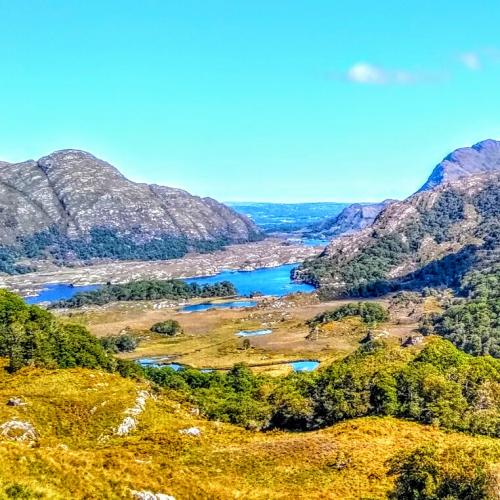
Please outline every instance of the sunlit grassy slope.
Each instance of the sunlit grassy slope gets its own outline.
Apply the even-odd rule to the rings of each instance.
[[[146,384],[91,370],[48,370],[26,369],[12,376],[0,371],[0,423],[16,418],[32,423],[40,434],[39,444],[33,447],[0,439],[0,498],[8,498],[5,492],[19,484],[28,495],[18,498],[83,499],[131,498],[130,491],[145,489],[173,495],[178,499],[287,498],[371,499],[385,498],[392,482],[386,475],[386,460],[402,449],[407,450],[425,443],[496,446],[495,440],[439,431],[435,428],[389,418],[365,418],[341,423],[331,428],[311,433],[252,432],[233,426],[205,420],[194,413],[188,404],[176,402],[166,394],[153,394],[139,418],[139,427],[126,437],[113,437],[113,431],[123,419],[125,409],[133,406],[139,389],[154,392]],[[193,425],[202,430],[201,438],[182,435],[178,432]],[[19,407],[6,406],[6,401],[12,396],[22,397],[29,404]]]

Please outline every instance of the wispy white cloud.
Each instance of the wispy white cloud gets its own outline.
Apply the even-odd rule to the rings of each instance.
[[[462,64],[466,68],[471,71],[478,71],[485,68],[487,65],[500,63],[500,50],[494,47],[490,47],[472,51],[464,52],[458,55],[459,60]]]
[[[372,64],[365,62],[358,62],[350,67],[343,73],[333,75],[338,79],[342,79],[356,84],[373,85],[408,85],[433,81],[437,80],[439,76],[420,72],[398,69],[388,69]]]
[[[468,69],[472,71],[479,71],[482,67],[481,56],[476,52],[466,52],[459,55],[459,59],[464,66]]]

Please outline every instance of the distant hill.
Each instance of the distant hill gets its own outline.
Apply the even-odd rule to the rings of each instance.
[[[239,213],[249,217],[259,228],[268,233],[285,232],[283,233],[295,232],[299,232],[307,229],[311,225],[330,218],[338,214],[350,204],[345,203],[329,202],[295,203],[278,203],[256,202],[228,202],[227,204]]]
[[[339,236],[343,234],[349,234],[371,225],[379,214],[383,210],[391,203],[395,202],[395,200],[386,200],[379,203],[356,203],[348,206],[339,214],[322,221],[311,226],[308,232],[312,235],[323,238],[331,238]]]
[[[124,177],[116,168],[87,152],[75,150],[62,150],[36,161],[32,160],[15,164],[0,162],[0,260],[6,260],[5,254],[17,253],[16,257],[36,257],[47,253],[65,259],[102,257],[125,258],[167,258],[182,255],[192,248],[206,250],[217,248],[226,243],[243,242],[258,239],[261,233],[255,224],[246,217],[210,198],[200,198],[180,189],[132,182]]]
[[[441,180],[433,172],[425,188],[403,201],[389,204],[379,215],[372,226],[350,235],[334,239],[321,256],[307,261],[295,271],[295,277],[319,286],[325,296],[360,295],[383,293],[395,288],[410,288],[428,285],[454,285],[466,271],[498,261],[500,237],[500,163],[493,151],[500,153],[500,149],[495,141],[486,141],[474,147],[483,155],[483,163],[478,163],[475,155],[470,165],[464,156],[453,154],[447,158],[462,157],[461,170],[445,166],[440,170]]]

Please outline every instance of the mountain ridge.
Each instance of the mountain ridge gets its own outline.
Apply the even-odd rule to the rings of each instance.
[[[493,172],[500,169],[500,142],[493,139],[486,139],[470,147],[458,148],[446,156],[433,170],[427,181],[418,191],[425,191],[431,189],[445,182],[462,179],[475,174]]]
[[[442,285],[454,286],[461,275],[473,268],[497,262],[499,258],[500,232],[500,160],[500,144],[495,141],[483,141],[491,153],[493,146],[494,152],[491,163],[479,166],[479,173],[476,163],[467,166],[458,172],[454,171],[431,188],[420,190],[403,201],[390,204],[377,216],[373,225],[357,232],[334,239],[320,256],[309,260],[295,270],[294,278],[317,285],[326,297],[349,295],[365,295],[386,293],[392,289]]]
[[[7,247],[18,247],[22,241],[35,238],[37,246],[61,246],[65,241],[70,247],[72,241],[81,240],[81,247],[86,240],[94,250],[94,256],[99,257],[100,241],[92,242],[93,234],[100,230],[99,239],[107,238],[106,247],[121,244],[125,247],[148,244],[155,245],[158,241],[177,240],[185,246],[191,242],[209,247],[215,245],[219,247],[226,243],[238,243],[255,240],[261,237],[260,231],[251,220],[213,199],[194,196],[183,190],[159,185],[133,182],[125,177],[117,168],[87,152],[73,149],[57,151],[38,160],[30,160],[19,163],[0,162],[0,245]]]

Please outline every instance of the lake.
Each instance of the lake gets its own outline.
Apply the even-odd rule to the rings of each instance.
[[[236,287],[237,291],[240,296],[246,296],[257,292],[264,295],[283,296],[292,293],[300,292],[309,293],[315,289],[310,285],[293,282],[290,277],[291,270],[298,264],[288,264],[270,268],[263,268],[250,271],[237,271],[227,270],[213,276],[203,277],[189,279],[185,280],[190,283],[207,284],[211,284],[222,281],[230,281]]]
[[[233,283],[239,296],[247,296],[253,293],[259,293],[264,295],[281,296],[298,292],[310,293],[315,289],[310,285],[291,282],[290,273],[297,264],[288,264],[270,268],[263,268],[250,271],[237,271],[227,270],[213,276],[192,278],[184,280],[190,283],[211,284],[222,281],[229,281]],[[79,292],[96,290],[100,285],[75,286],[64,284],[49,284],[37,295],[25,299],[28,304],[37,304],[43,302],[52,302],[70,298]],[[214,308],[253,307],[255,303],[240,301],[233,301],[217,304],[199,304],[188,306],[182,310],[191,311],[200,311]]]
[[[52,302],[65,299],[69,299],[79,292],[84,292],[96,290],[100,285],[75,286],[64,284],[50,284],[45,286],[37,295],[25,298],[25,301],[29,304],[36,304],[44,302]]]

